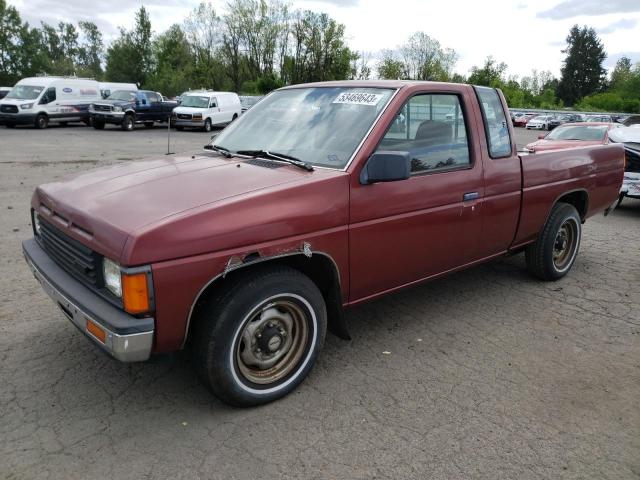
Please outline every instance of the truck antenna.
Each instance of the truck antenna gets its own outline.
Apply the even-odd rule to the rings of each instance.
[[[167,151],[166,155],[170,155],[174,153],[170,151],[170,146],[171,126],[171,116],[170,114],[167,120],[168,120],[168,128],[167,133],[168,131],[167,140]]]

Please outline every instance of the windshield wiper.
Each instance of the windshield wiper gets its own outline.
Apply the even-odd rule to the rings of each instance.
[[[308,171],[313,171],[314,167],[308,163],[301,160],[293,156],[286,154],[264,150],[240,150],[234,153],[247,156],[256,157],[260,157],[286,162]]]
[[[230,150],[224,147],[217,145],[213,144],[209,144],[202,147],[207,150],[212,150],[216,151],[220,153],[227,158],[232,158],[233,154]]]

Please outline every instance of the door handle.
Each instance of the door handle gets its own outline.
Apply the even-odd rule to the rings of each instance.
[[[480,198],[480,196],[479,192],[468,192],[463,195],[463,202],[475,200],[479,198]]]

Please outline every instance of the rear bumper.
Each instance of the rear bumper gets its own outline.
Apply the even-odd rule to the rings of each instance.
[[[125,362],[143,361],[148,359],[153,348],[154,330],[154,318],[137,318],[129,315],[102,298],[76,280],[54,262],[34,239],[23,241],[23,252],[30,269],[45,291],[61,309],[69,320],[97,346],[118,360]],[[105,333],[104,342],[88,331],[87,326],[88,321],[95,322]]]

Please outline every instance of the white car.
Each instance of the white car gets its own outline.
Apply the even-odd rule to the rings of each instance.
[[[640,129],[631,127],[622,127],[609,131],[609,143],[623,143],[625,148],[625,169],[618,204],[619,205],[625,197],[640,199]]]
[[[242,111],[240,100],[237,94],[232,92],[198,91],[193,91],[182,94],[180,105],[173,110],[171,118],[171,125],[176,127],[179,131],[186,127],[197,128],[201,128],[208,132],[216,125],[225,125],[235,120],[241,115]]]
[[[81,122],[89,123],[89,105],[101,98],[99,84],[94,80],[89,80],[72,77],[34,77],[20,80],[0,102],[0,122],[5,124],[9,128],[19,125],[33,125],[37,128],[46,128],[50,122],[58,122],[64,124],[71,122]]]
[[[554,116],[548,115],[540,115],[529,120],[526,125],[526,129],[532,129],[547,130],[550,122]]]

